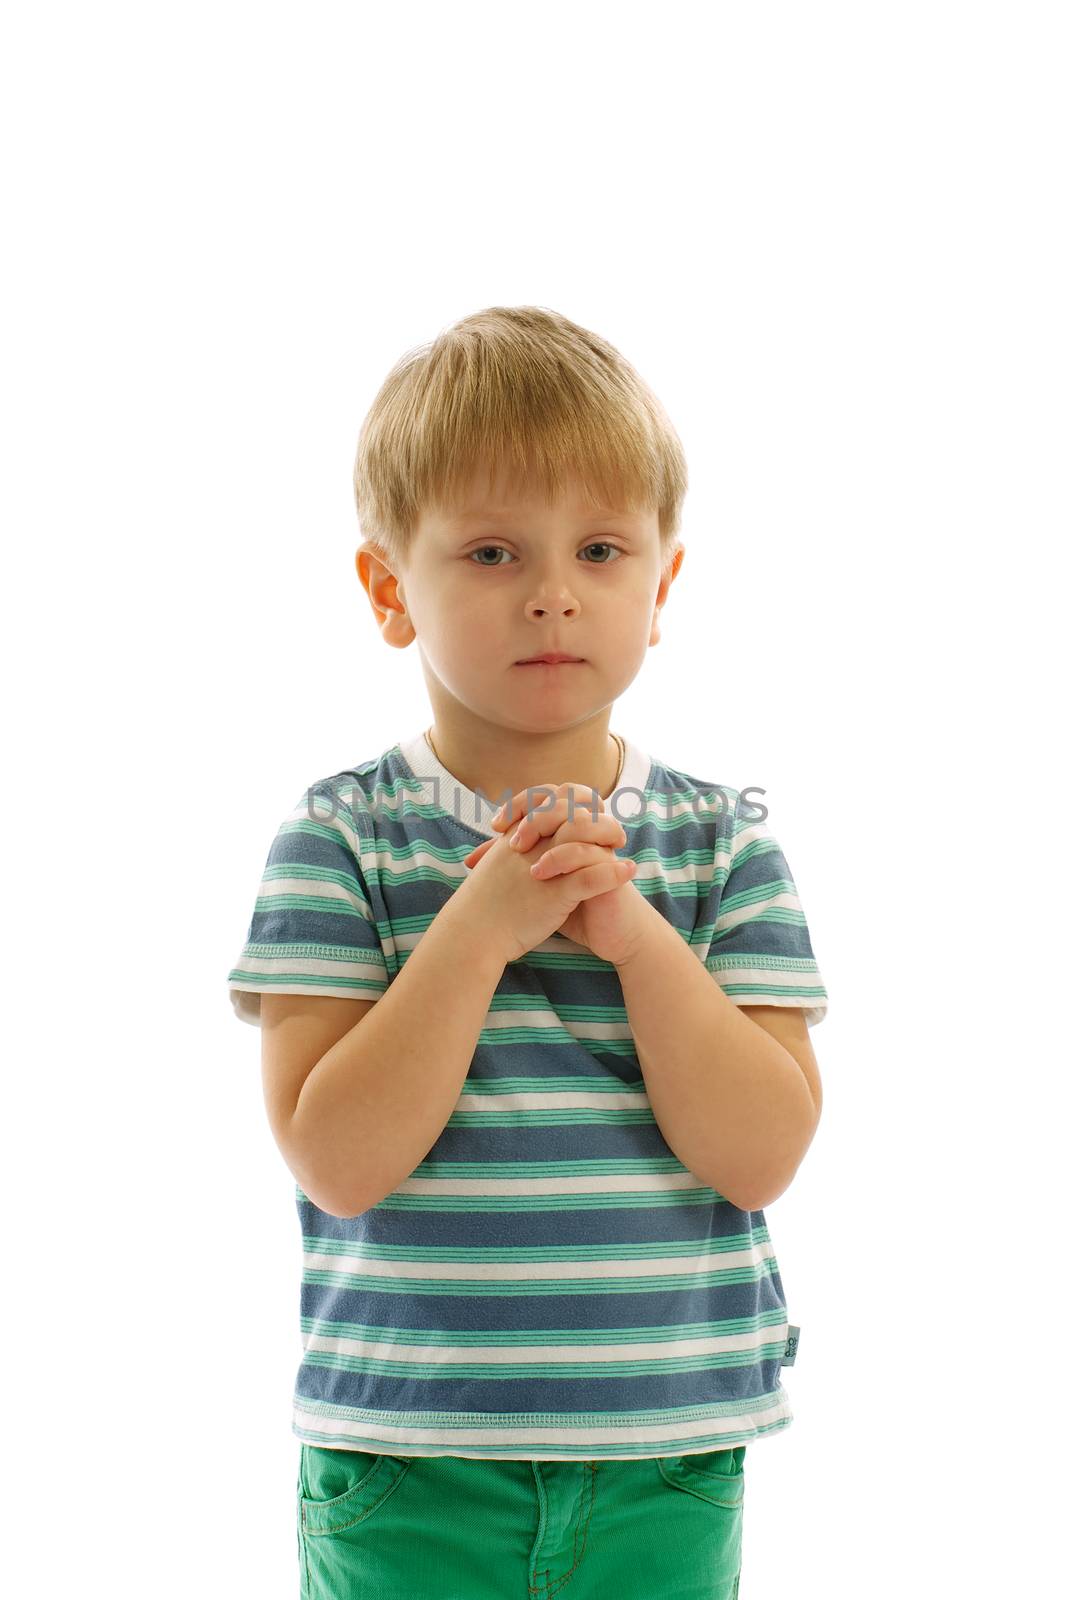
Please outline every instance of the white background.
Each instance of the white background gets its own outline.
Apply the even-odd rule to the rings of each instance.
[[[467,313],[492,304],[545,304],[605,336],[633,362],[662,400],[687,449],[686,560],[663,614],[663,635],[611,722],[656,757],[711,782],[759,786],[797,882],[831,1001],[813,1040],[824,1078],[824,1119],[795,1183],[767,1212],[801,1350],[785,1376],[796,1424],[748,1450],[742,1600],[1050,1593],[1058,1577],[1064,1221],[1052,1183],[1063,1120],[1061,658],[1065,406],[1064,57],[1060,7],[1026,4],[288,5],[176,5],[35,6],[3,26],[5,644],[10,765],[6,791],[6,1516],[10,1593],[296,1598],[296,1441],[287,1430],[299,1345],[299,1231],[291,1183],[262,1108],[257,1032],[234,1019],[226,991],[274,831],[304,787],[430,724],[417,651],[387,648],[356,577],[352,466],[361,419],[393,361]]]

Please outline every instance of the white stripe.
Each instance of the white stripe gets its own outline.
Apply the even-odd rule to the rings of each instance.
[[[305,1271],[352,1273],[383,1280],[471,1281],[516,1283],[561,1280],[642,1278],[697,1273],[721,1274],[754,1267],[775,1256],[770,1239],[730,1252],[695,1252],[688,1256],[623,1259],[523,1261],[455,1261],[428,1259],[417,1261],[363,1257],[357,1248],[345,1253],[321,1253],[310,1249],[303,1252]]]
[[[502,1198],[556,1196],[587,1194],[601,1196],[613,1194],[630,1195],[640,1192],[676,1191],[707,1188],[691,1172],[685,1170],[677,1173],[589,1175],[582,1176],[514,1177],[497,1178],[487,1174],[476,1179],[409,1177],[391,1193],[439,1196],[498,1196]]]
[[[337,900],[357,909],[369,922],[374,923],[373,912],[364,898],[349,886],[315,876],[278,877],[262,880],[259,892],[260,899],[268,902],[273,898],[287,895],[313,898],[323,901]]]
[[[464,1090],[461,1094],[454,1110],[464,1113],[569,1109],[609,1109],[628,1110],[649,1108],[649,1101],[646,1093],[593,1094],[570,1091],[555,1093],[531,1093],[519,1092],[488,1095]]]
[[[778,893],[770,894],[761,900],[751,901],[731,911],[719,915],[715,925],[716,935],[721,931],[744,923],[758,916],[764,911],[772,907],[783,907],[795,910],[801,909],[799,898],[795,892],[783,891]]]
[[[248,953],[246,948],[233,965],[242,971],[258,975],[257,987],[261,992],[269,990],[272,982],[283,986],[292,975],[306,975],[331,980],[343,977],[369,979],[379,984],[383,993],[387,985],[387,973],[383,962],[357,956],[333,959],[300,957],[283,954],[273,957],[258,957]],[[236,981],[234,986],[246,986]]]
[[[589,1345],[560,1343],[558,1335],[552,1344],[444,1346],[398,1344],[389,1339],[373,1340],[306,1333],[304,1337],[304,1349],[408,1364],[445,1366],[484,1363],[502,1367],[515,1363],[572,1364],[577,1360],[593,1369],[597,1363],[661,1359],[667,1361],[701,1355],[757,1351],[769,1344],[784,1343],[789,1329],[787,1321],[742,1333],[651,1342]]]
[[[483,1027],[488,1030],[500,1030],[519,1027],[534,1027],[561,1031],[561,1023],[567,1031],[584,1038],[621,1039],[632,1037],[627,1020],[600,1022],[586,1018],[561,1017],[552,1007],[498,1009],[487,1015]]]

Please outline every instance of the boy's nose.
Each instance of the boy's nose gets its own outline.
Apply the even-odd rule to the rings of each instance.
[[[556,580],[546,579],[537,585],[537,593],[527,601],[525,611],[527,616],[540,619],[551,615],[568,616],[574,615],[579,609],[577,601],[562,579]]]

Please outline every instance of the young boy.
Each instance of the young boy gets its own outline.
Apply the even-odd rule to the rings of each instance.
[[[738,1593],[746,1444],[792,1422],[779,1372],[796,1346],[763,1209],[788,1187],[819,1123],[822,1087],[807,1032],[828,1003],[788,864],[762,816],[734,790],[681,773],[608,729],[612,708],[660,637],[660,613],[684,557],[676,532],[687,479],[682,446],[656,399],[612,345],[547,309],[495,307],[467,318],[396,364],[362,428],[356,468],[360,577],[386,645],[419,645],[433,727],[308,788],[277,832],[230,990],[238,1017],[261,1026],[268,1121],[296,1184],[305,1261],[293,1430],[301,1442],[298,1508],[302,1596],[456,1600],[656,1596],[724,1600]]]

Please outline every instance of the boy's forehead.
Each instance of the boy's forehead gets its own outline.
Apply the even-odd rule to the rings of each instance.
[[[457,528],[482,521],[518,519],[549,509],[567,509],[580,520],[593,521],[607,516],[624,517],[639,517],[642,513],[641,509],[627,505],[606,503],[580,481],[571,479],[564,491],[553,503],[546,494],[535,489],[496,486],[491,493],[484,484],[476,484],[463,490],[449,504],[439,506],[440,515],[448,524]]]
[[[550,509],[547,500],[532,499],[515,502],[480,503],[475,505],[465,502],[447,509],[443,514],[449,524],[458,527],[485,521],[498,521],[519,520],[539,511]],[[585,504],[573,508],[579,520],[593,522],[609,517],[636,517],[641,514],[635,509],[607,506],[590,508]],[[559,510],[561,503],[557,502],[553,509]]]

